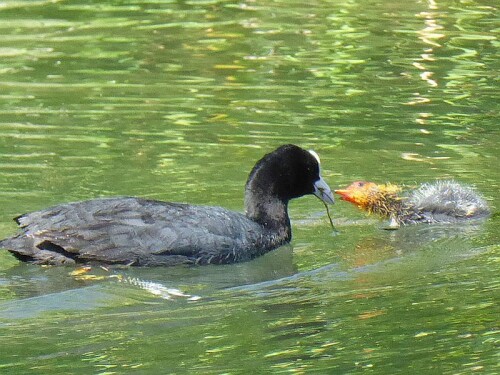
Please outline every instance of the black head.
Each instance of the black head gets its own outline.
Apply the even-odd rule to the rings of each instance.
[[[300,197],[307,194],[315,194],[321,199],[328,203],[333,203],[333,196],[328,186],[321,177],[319,157],[312,151],[305,150],[295,145],[290,144],[281,146],[258,161],[252,170],[247,181],[246,188],[247,194],[256,194],[261,196],[274,197],[286,203],[291,199]]]

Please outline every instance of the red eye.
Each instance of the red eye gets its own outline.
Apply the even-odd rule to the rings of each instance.
[[[365,182],[358,182],[357,186],[358,184],[358,187],[363,187],[365,184]]]

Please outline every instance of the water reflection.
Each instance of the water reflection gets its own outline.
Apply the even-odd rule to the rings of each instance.
[[[420,56],[421,56],[422,62],[414,62],[413,65],[418,69],[423,71],[420,75],[421,79],[427,82],[430,87],[437,87],[438,85],[437,81],[431,78],[436,74],[428,69],[423,62],[431,63],[436,60],[433,55],[436,53],[435,49],[443,46],[438,43],[438,40],[443,38],[447,35],[437,32],[445,28],[438,23],[438,17],[442,16],[438,11],[438,5],[433,1],[429,1],[429,12],[420,12],[419,17],[424,18],[426,27],[419,31],[419,37],[424,43],[429,45]],[[422,97],[421,102],[425,102]]]
[[[130,290],[133,296],[142,296],[141,300],[159,297],[164,299],[175,298],[183,298],[194,301],[194,293],[201,294],[206,297],[215,291],[237,285],[254,284],[266,280],[279,279],[297,273],[297,268],[293,261],[291,246],[284,246],[255,261],[228,266],[149,268],[106,267],[92,266],[86,270],[63,267],[42,267],[13,262],[11,266],[2,272],[1,287],[2,295],[9,299],[15,298],[25,300],[28,306],[34,298],[38,301],[44,300],[42,296],[47,295],[49,300],[56,298],[60,294],[70,301],[72,295],[76,300],[74,305],[64,304],[66,308],[71,310],[77,307],[77,303],[81,298],[79,289],[84,288],[88,294],[87,299],[91,306],[101,306],[102,295],[110,287],[114,290]],[[91,298],[93,289],[98,292],[95,298]],[[20,308],[24,310],[30,310],[25,307]]]

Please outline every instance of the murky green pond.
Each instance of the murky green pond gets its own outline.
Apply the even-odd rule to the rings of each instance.
[[[500,252],[499,181],[498,2],[491,0],[349,1],[215,1],[6,1],[0,4],[0,238],[16,232],[13,216],[59,203],[103,196],[126,195],[221,206],[242,211],[245,177],[257,159],[280,144],[293,143],[316,150],[322,158],[324,176],[333,188],[361,179],[412,185],[450,177],[476,186],[488,199],[494,215],[477,224],[406,227],[392,232],[381,230],[383,223],[340,200],[333,209],[333,220],[341,233],[333,236],[321,202],[309,196],[293,202],[290,208],[294,235],[292,243],[251,262],[236,265],[187,268],[92,270],[93,279],[74,276],[69,268],[45,268],[18,263],[8,252],[0,252],[0,374],[182,374],[316,373],[439,374],[499,373],[499,256]]]

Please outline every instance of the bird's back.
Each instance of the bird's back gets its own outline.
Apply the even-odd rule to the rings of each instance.
[[[465,219],[480,218],[488,216],[490,211],[486,202],[480,194],[470,187],[453,181],[436,181],[438,182],[424,184],[412,192],[408,197],[407,203],[418,217],[413,219],[417,221],[436,222],[451,222]]]
[[[57,264],[90,261],[151,266],[184,263],[229,263],[252,258],[261,247],[270,245],[261,242],[263,228],[245,216],[219,207],[195,206],[184,204],[162,202],[136,198],[121,197],[117,198],[100,199],[64,204],[20,216],[16,219],[23,231],[16,236],[0,241],[0,246],[6,248],[23,260],[31,260],[37,263]]]

